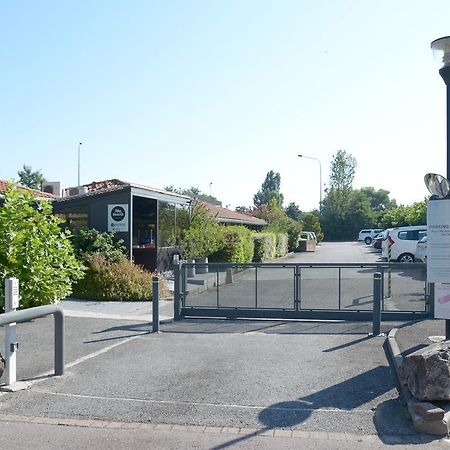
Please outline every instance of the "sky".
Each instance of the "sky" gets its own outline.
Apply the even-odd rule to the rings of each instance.
[[[158,188],[195,186],[221,200],[226,207],[249,206],[270,169],[280,173],[285,203],[295,202],[304,212],[318,207],[320,189],[319,162],[325,190],[332,156],[341,148],[357,159],[354,187],[371,186],[389,191],[399,204],[412,204],[428,195],[422,178],[428,171],[446,175],[446,91],[430,49],[430,41],[449,34],[450,1],[446,0],[358,0],[190,0],[126,0],[0,1],[0,90],[1,179],[15,179],[24,163],[42,172],[48,181],[61,181],[65,187],[76,186],[78,145],[81,141],[81,184],[114,178]],[[300,153],[320,160],[297,158]]]

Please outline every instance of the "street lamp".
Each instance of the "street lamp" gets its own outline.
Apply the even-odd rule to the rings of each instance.
[[[450,177],[450,87],[449,89],[450,81],[450,36],[446,36],[435,40],[431,44],[431,46],[434,56],[441,59],[443,65],[440,69],[439,72],[445,83],[447,87],[447,164],[447,169],[446,176],[448,180]]]
[[[311,159],[317,161],[319,164],[319,172],[320,190],[319,189],[320,196],[319,211],[323,210],[322,209],[322,174],[321,163],[319,159],[314,157],[299,154],[298,157],[303,158]]]
[[[80,183],[80,149],[82,144],[81,141],[78,145],[78,181],[77,186],[78,186],[82,185]]]
[[[446,116],[447,124],[447,156],[446,165],[447,169],[446,174],[448,180],[450,177],[450,91],[449,87],[450,83],[450,36],[446,36],[435,40],[431,43],[431,48],[435,57],[441,58],[442,66],[439,71],[439,72],[447,87],[447,118]],[[446,319],[445,325],[446,340],[450,339],[450,320]]]

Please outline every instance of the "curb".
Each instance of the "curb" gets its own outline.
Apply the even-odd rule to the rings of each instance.
[[[403,362],[403,357],[400,351],[396,338],[397,328],[395,328],[390,331],[386,340],[389,353],[391,357],[392,363],[397,379],[399,392],[405,401],[413,423],[415,430],[420,433],[438,436],[448,436],[450,431],[450,411],[445,412],[444,410],[429,402],[422,402],[414,398],[406,386],[402,382],[400,371],[401,366]]]

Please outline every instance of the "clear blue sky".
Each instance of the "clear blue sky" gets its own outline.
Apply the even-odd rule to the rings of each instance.
[[[77,185],[77,144],[82,141],[81,183],[116,178],[161,188],[167,185],[186,187],[194,185],[209,194],[209,188],[226,206],[249,205],[269,170],[279,171],[286,203],[294,201],[305,211],[317,206],[319,197],[319,169],[316,161],[298,159],[298,152],[321,159],[324,183],[327,183],[331,156],[341,147],[353,155],[358,163],[355,187],[370,186],[387,189],[398,202],[406,204],[422,200],[427,193],[422,180],[425,172],[445,173],[445,87],[429,47],[431,40],[450,34],[450,2],[446,0],[413,1],[279,0],[131,1],[4,1],[0,3],[1,72],[0,124],[2,159],[0,178],[13,179],[24,163],[41,170],[49,181],[62,181],[65,186]]]

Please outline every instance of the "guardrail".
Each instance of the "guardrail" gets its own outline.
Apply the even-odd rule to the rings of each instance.
[[[46,305],[17,311],[7,312],[3,314],[0,314],[0,326],[8,325],[14,323],[19,323],[53,314],[55,326],[54,328],[54,359],[55,375],[63,375],[65,366],[65,339],[64,314],[62,308],[57,305]],[[8,369],[8,360],[6,360],[6,366]]]

